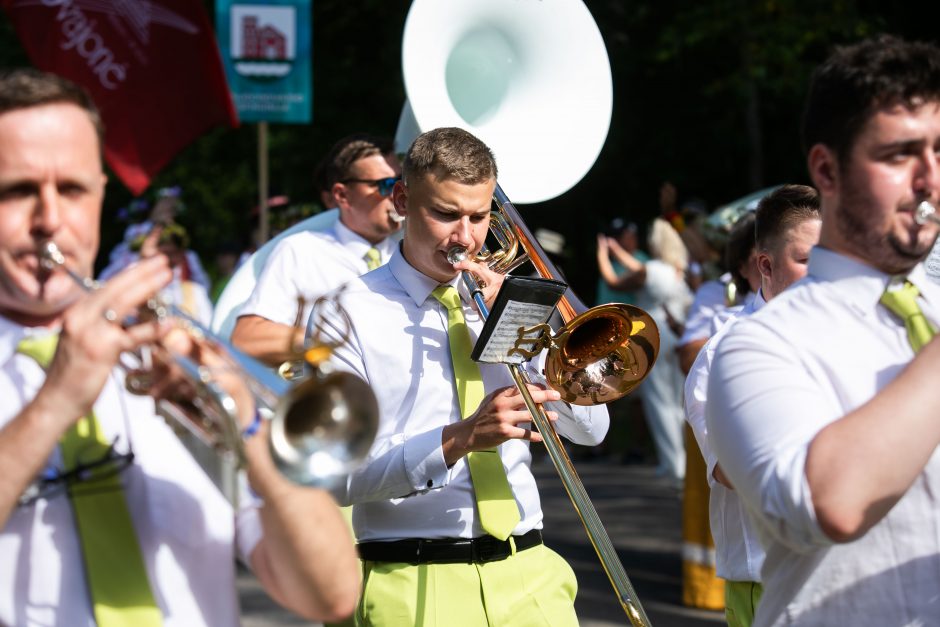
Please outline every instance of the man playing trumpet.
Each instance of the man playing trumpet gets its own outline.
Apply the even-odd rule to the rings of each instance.
[[[822,222],[819,243],[810,254],[807,277],[783,292],[755,314],[739,322],[718,347],[708,382],[706,413],[708,439],[723,470],[756,523],[766,555],[761,574],[765,588],[753,625],[930,625],[940,623],[935,573],[940,569],[940,536],[937,532],[940,427],[936,375],[940,361],[940,343],[935,336],[940,317],[940,289],[927,275],[922,263],[938,236],[936,224],[918,225],[914,211],[924,201],[937,205],[940,193],[940,48],[883,36],[839,49],[813,73],[803,124],[808,169],[821,198]]]
[[[101,163],[101,122],[86,93],[56,76],[22,70],[0,76],[0,477],[0,623],[7,625],[45,624],[96,625],[239,625],[239,609],[234,585],[236,553],[249,563],[267,591],[283,605],[310,619],[337,619],[352,611],[357,587],[356,561],[346,527],[328,493],[290,485],[275,469],[262,436],[247,438],[248,480],[261,501],[235,513],[155,412],[153,399],[128,395],[117,364],[121,354],[166,340],[167,328],[157,322],[127,322],[172,276],[163,255],[141,260],[90,294],[66,273],[43,267],[39,253],[48,242],[55,242],[70,270],[82,276],[90,275],[97,248],[105,178]],[[256,412],[249,401],[239,409],[245,425]]]
[[[483,280],[483,297],[491,305],[504,277],[473,261],[449,262],[447,254],[455,246],[477,254],[486,239],[497,170],[491,151],[468,131],[443,127],[418,136],[405,157],[402,180],[392,193],[396,208],[406,219],[404,240],[387,265],[348,284],[341,298],[352,323],[348,341],[334,352],[334,365],[358,374],[372,385],[380,406],[380,431],[365,463],[335,494],[342,504],[354,504],[353,522],[364,564],[364,585],[356,622],[363,625],[576,625],[573,605],[577,584],[569,565],[541,543],[542,512],[530,462],[529,443],[541,441],[541,436],[527,427],[531,419],[505,365],[473,363],[468,355],[484,323],[459,276],[468,270]],[[606,407],[567,407],[555,390],[530,387],[534,401],[547,404],[560,433],[578,444],[593,445],[601,442],[609,425]]]

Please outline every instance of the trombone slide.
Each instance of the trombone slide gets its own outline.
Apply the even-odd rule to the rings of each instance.
[[[649,627],[650,623],[601,520],[562,444],[561,440],[541,405],[535,403],[528,389],[529,377],[521,364],[506,364],[516,386],[519,390],[536,427],[542,436],[547,451],[593,547],[625,613],[633,627]],[[488,319],[489,312],[476,279],[469,272],[463,271],[461,276],[474,300],[483,319]],[[453,261],[461,260],[454,255]]]

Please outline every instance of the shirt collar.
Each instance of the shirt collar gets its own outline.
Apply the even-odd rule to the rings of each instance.
[[[808,266],[808,275],[817,280],[833,284],[834,288],[847,300],[853,303],[864,311],[869,311],[879,300],[890,282],[900,280],[908,280],[916,286],[924,299],[935,307],[940,305],[940,287],[929,278],[922,263],[917,264],[906,276],[892,276],[854,259],[817,245],[812,249]]]
[[[747,314],[751,314],[761,309],[767,302],[763,296],[762,288],[758,288],[757,292],[753,294],[753,297],[747,305],[745,309]]]
[[[432,291],[442,284],[420,272],[407,262],[399,245],[396,249],[388,263],[389,270],[417,306],[421,307],[431,295]],[[466,289],[458,274],[450,281],[444,284],[457,288],[463,302],[467,302],[468,298]]]
[[[17,347],[23,338],[33,336],[43,336],[48,334],[57,332],[59,328],[35,327],[26,327],[0,316],[0,366],[6,364],[13,356],[16,352]]]
[[[390,238],[386,238],[380,242],[374,245],[346,226],[341,220],[337,220],[334,229],[336,239],[341,245],[358,257],[364,257],[367,251],[373,247],[379,250],[382,259],[387,260],[392,254],[395,248],[394,243]]]

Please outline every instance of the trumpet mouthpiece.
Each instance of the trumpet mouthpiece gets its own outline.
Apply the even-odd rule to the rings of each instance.
[[[40,263],[44,269],[51,271],[60,266],[64,266],[65,262],[65,257],[53,241],[49,240],[42,244],[40,252]]]
[[[915,221],[919,224],[923,225],[931,222],[940,223],[940,218],[936,216],[937,211],[936,207],[930,202],[925,200],[920,203],[915,210]]]
[[[453,264],[466,260],[468,256],[468,251],[464,248],[459,246],[455,246],[448,251],[447,256],[448,261]]]

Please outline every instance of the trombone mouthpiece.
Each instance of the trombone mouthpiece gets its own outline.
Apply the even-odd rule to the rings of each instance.
[[[450,263],[457,263],[466,260],[468,256],[467,250],[459,246],[455,246],[449,250],[447,254],[447,258]]]
[[[64,256],[53,241],[49,240],[42,244],[40,255],[40,263],[43,268],[47,270],[52,271],[60,266],[64,266],[66,261]]]

